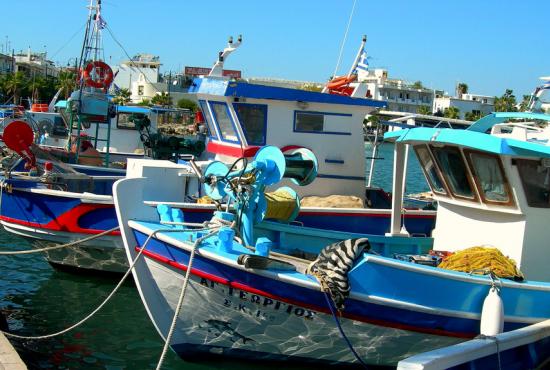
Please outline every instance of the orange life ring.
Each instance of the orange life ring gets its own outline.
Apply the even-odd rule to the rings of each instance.
[[[91,87],[108,89],[112,82],[114,77],[113,71],[107,64],[102,61],[95,61],[89,63],[86,67],[83,72],[83,77],[86,85]],[[96,72],[96,76],[100,76],[96,80],[92,79],[91,74],[94,69]]]
[[[340,88],[341,87],[355,81],[357,79],[357,75],[353,74],[352,75],[333,78],[331,81],[327,83],[327,88],[331,90]]]

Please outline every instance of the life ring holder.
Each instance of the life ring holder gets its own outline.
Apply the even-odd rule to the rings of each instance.
[[[356,74],[352,74],[348,76],[343,76],[334,78],[330,81],[326,85],[329,90],[336,90],[357,80],[357,76]]]
[[[91,87],[108,89],[113,81],[114,75],[112,70],[109,65],[102,61],[93,61],[88,64],[84,70],[82,74],[86,85]],[[92,71],[97,69],[101,69],[99,74],[101,77],[95,81],[91,76]]]

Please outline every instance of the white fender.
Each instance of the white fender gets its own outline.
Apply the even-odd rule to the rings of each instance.
[[[484,301],[482,309],[480,327],[480,334],[487,336],[493,336],[503,332],[504,318],[503,302],[499,294],[499,290],[495,287],[491,287]]]

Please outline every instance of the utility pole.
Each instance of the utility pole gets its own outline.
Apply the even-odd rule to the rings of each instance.
[[[168,101],[170,101],[171,84],[172,74],[170,70],[169,74],[167,90],[168,94]]]

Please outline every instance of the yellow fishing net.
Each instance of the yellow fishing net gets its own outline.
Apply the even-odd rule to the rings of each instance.
[[[208,196],[206,195],[202,197],[197,199],[197,203],[200,204],[210,204],[214,203],[212,199]]]
[[[283,189],[278,189],[276,192],[265,193],[265,197],[268,205],[266,213],[265,218],[281,220],[282,221],[288,221],[293,215],[298,205],[295,198],[293,194]]]
[[[475,272],[480,273],[481,271],[492,272],[497,276],[503,278],[508,278],[516,280],[523,280],[524,276],[517,267],[515,261],[503,255],[498,248],[476,246],[453,253],[438,265],[439,268],[470,273]]]

